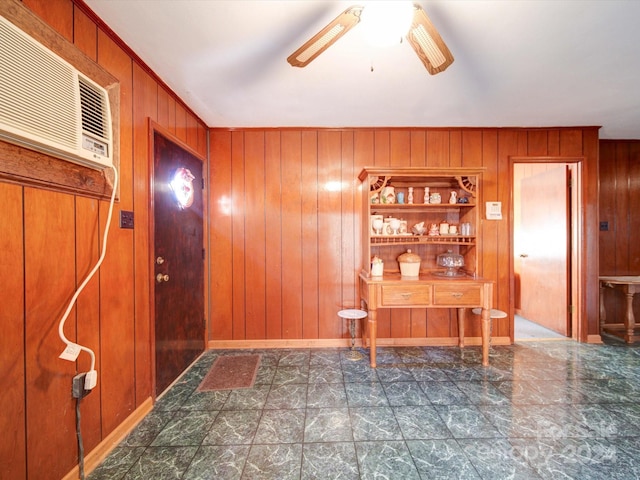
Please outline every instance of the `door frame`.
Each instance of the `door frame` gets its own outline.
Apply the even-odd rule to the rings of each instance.
[[[570,199],[570,254],[568,260],[570,264],[570,270],[568,280],[570,284],[569,299],[570,303],[573,307],[570,316],[570,323],[571,337],[566,337],[580,342],[588,332],[585,296],[585,254],[585,223],[583,218],[585,205],[583,195],[584,168],[587,157],[541,156],[511,156],[509,160],[509,180],[510,198],[509,221],[510,238],[509,271],[509,310],[511,322],[510,336],[513,344],[515,335],[515,287],[514,256],[515,252],[514,239],[515,232],[514,225],[514,163],[525,163],[574,164],[576,169],[572,169]]]
[[[204,334],[204,346],[206,351],[208,343],[209,322],[208,307],[209,303],[208,272],[209,265],[208,258],[209,252],[207,248],[208,242],[208,230],[207,226],[208,212],[208,200],[206,176],[208,165],[207,159],[177,137],[167,129],[154,121],[149,116],[148,123],[149,208],[148,230],[149,242],[149,321],[151,376],[151,394],[155,403],[157,393],[156,370],[155,293],[155,205],[154,201],[155,157],[155,134],[157,133],[203,162],[203,176],[204,186],[202,190],[203,200],[203,250],[205,257],[203,261],[203,278],[204,296],[203,302]]]

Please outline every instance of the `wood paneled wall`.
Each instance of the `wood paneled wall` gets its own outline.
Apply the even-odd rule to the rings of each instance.
[[[61,479],[77,465],[77,441],[75,431],[75,401],[71,397],[71,383],[74,373],[88,371],[88,356],[81,354],[76,364],[58,359],[64,345],[58,337],[58,322],[75,290],[99,257],[108,202],[0,182],[0,266],[4,275],[0,316],[3,332],[0,338],[0,478]],[[151,118],[205,157],[207,153],[207,128],[196,116],[81,4],[70,0],[24,0],[24,4],[70,42],[117,78],[121,85],[121,102],[120,202],[115,206],[105,261],[98,274],[85,288],[67,322],[65,332],[68,337],[92,348],[97,355],[98,385],[82,404],[82,421],[85,451],[90,452],[152,394],[150,335],[150,276],[148,122]],[[135,230],[119,229],[119,210],[135,211]]]
[[[599,232],[600,242],[600,275],[640,275],[640,243],[637,238],[640,231],[640,140],[601,140],[600,145],[600,161],[599,170],[600,192],[599,201],[600,221],[608,223],[608,230]],[[626,309],[624,295],[618,290],[605,290],[605,302],[608,323],[621,323]],[[635,296],[633,305],[634,315],[640,319],[640,296]]]
[[[211,289],[210,342],[212,346],[228,345],[230,341],[258,344],[257,340],[297,340],[291,345],[303,345],[305,340],[339,339],[348,336],[346,326],[335,314],[339,309],[356,305],[356,276],[359,269],[359,215],[357,174],[366,165],[485,167],[481,191],[485,201],[501,201],[507,210],[511,202],[510,157],[583,157],[582,257],[584,261],[580,339],[586,341],[590,335],[597,336],[598,285],[597,254],[597,186],[598,128],[515,129],[360,129],[212,129],[210,135],[210,155],[212,186],[210,190]],[[494,305],[503,310],[513,310],[510,246],[509,213],[506,209],[504,221],[482,221],[482,260],[479,274],[496,281]],[[412,310],[379,311],[379,338],[455,337],[458,331],[451,312],[444,310]],[[514,338],[508,318],[495,324],[495,335]],[[479,336],[477,321],[467,325],[468,336]]]
[[[487,168],[482,184],[484,199],[510,202],[509,156],[585,156],[583,199],[584,257],[597,259],[597,170],[598,144],[596,128],[516,129],[292,129],[212,130],[207,151],[207,128],[154,74],[77,0],[25,0],[21,2],[121,82],[121,200],[116,206],[105,264],[80,297],[67,324],[66,335],[96,350],[99,375],[97,388],[83,401],[83,430],[86,452],[90,452],[152,395],[151,358],[149,198],[148,123],[149,117],[204,156],[211,155],[209,200],[210,258],[210,341],[274,340],[311,342],[346,337],[346,329],[336,316],[337,308],[356,304],[356,273],[359,268],[357,174],[364,165],[470,166]],[[62,346],[57,334],[58,321],[74,291],[98,257],[107,209],[107,202],[0,182],[0,263],[3,273],[0,349],[0,470],[3,478],[60,479],[78,464],[70,378],[78,371],[87,371],[87,360],[82,354],[77,365],[58,359]],[[510,308],[509,227],[508,220],[484,223],[482,274],[496,281],[495,306],[504,309]],[[447,337],[457,335],[447,312],[408,310],[380,316],[379,337]],[[597,262],[590,262],[583,273],[585,306],[583,340],[597,332]],[[117,221],[120,209],[135,211],[135,230],[118,229]],[[508,322],[497,322],[497,335],[512,336]],[[470,335],[477,335],[477,327],[469,325]]]

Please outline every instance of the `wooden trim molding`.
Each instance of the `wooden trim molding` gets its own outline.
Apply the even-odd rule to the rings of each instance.
[[[351,344],[350,338],[341,338],[337,339],[284,339],[262,340],[212,340],[208,342],[208,350],[233,349],[248,349],[265,348],[276,349],[299,348],[348,348]],[[377,338],[377,346],[403,347],[410,346],[457,346],[459,341],[458,337],[444,337],[426,338]],[[491,345],[511,345],[511,337],[491,337]],[[482,341],[481,337],[465,337],[465,346],[482,346]],[[355,344],[358,348],[363,346],[361,337],[356,337]]]
[[[144,418],[153,409],[153,401],[150,396],[130,415],[86,456],[84,465],[85,475],[89,475],[118,445]],[[64,476],[62,480],[74,480],[79,478],[79,466],[76,466]]]
[[[110,169],[96,170],[48,155],[0,141],[0,180],[17,184],[75,194],[106,200],[110,199],[113,186],[113,173]],[[119,169],[120,159],[120,84],[116,78],[59,34],[19,1],[13,0],[0,2],[0,14],[15,25],[75,67],[79,71],[107,90],[109,99],[112,118],[113,158],[114,165]]]

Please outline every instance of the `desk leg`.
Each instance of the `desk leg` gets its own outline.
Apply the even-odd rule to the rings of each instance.
[[[625,285],[624,291],[626,298],[626,304],[625,327],[625,342],[632,343],[633,341],[635,326],[635,320],[633,310],[633,301],[634,293],[629,291],[628,285]]]
[[[464,348],[464,333],[465,335],[464,328],[464,320],[466,308],[458,308],[457,311],[458,326],[459,334],[459,346],[460,348]]]
[[[371,368],[376,368],[376,347],[377,325],[377,309],[370,309],[368,313],[368,327],[369,331],[370,353],[370,362]]]
[[[489,354],[490,334],[491,326],[490,309],[484,308],[483,307],[481,315],[482,321],[481,325],[482,341],[482,366],[489,366]]]

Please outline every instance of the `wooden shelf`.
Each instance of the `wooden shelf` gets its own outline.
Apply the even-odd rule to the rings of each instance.
[[[464,256],[465,270],[472,272],[478,272],[478,260],[481,254],[478,250],[479,213],[482,200],[480,189],[483,168],[370,167],[366,167],[358,177],[363,182],[362,213],[362,269],[366,274],[370,274],[371,260],[374,256],[383,261],[385,271],[397,268],[397,258],[409,249],[421,258],[421,271],[437,270],[437,256],[449,250]],[[411,228],[418,223],[423,223],[428,231],[429,225],[445,222],[458,227],[458,233],[454,235],[413,235],[409,234],[395,235],[378,235],[372,230],[371,221],[372,215],[377,215],[385,218],[394,217],[406,222],[406,231],[411,232]],[[371,199],[379,199],[385,186],[393,186],[395,195],[402,192],[408,201],[409,187],[413,188],[413,203],[373,203]],[[421,190],[428,186],[432,194],[440,194],[442,203],[422,203],[423,199]],[[469,224],[473,235],[460,235],[462,224]],[[458,200],[465,198],[464,202],[448,203],[451,192],[456,192]]]
[[[409,245],[416,244],[436,244],[459,245],[475,245],[476,236],[470,236],[453,235],[445,236],[435,236],[423,235],[419,236],[413,235],[382,236],[373,236],[369,239],[372,245],[388,245],[392,244],[396,245],[401,244],[405,244]]]

